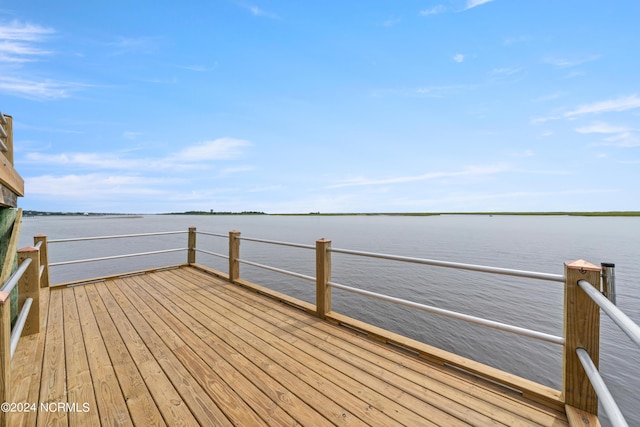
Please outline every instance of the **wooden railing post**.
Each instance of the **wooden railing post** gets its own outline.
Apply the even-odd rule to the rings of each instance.
[[[31,262],[18,283],[18,306],[20,311],[22,309],[24,302],[28,297],[33,300],[22,334],[24,336],[40,332],[40,314],[39,310],[40,306],[39,298],[40,290],[40,257],[39,250],[34,247],[26,247],[18,251],[18,261],[20,265],[25,259],[30,258]]]
[[[193,227],[189,227],[188,242],[188,257],[187,261],[190,265],[196,263],[196,227],[191,226]]]
[[[327,313],[331,311],[331,289],[328,284],[331,280],[331,254],[328,250],[331,246],[331,241],[323,238],[316,241],[316,315],[322,319],[325,319]]]
[[[10,348],[11,320],[10,293],[4,292],[0,292],[0,402],[11,402],[10,389],[10,363],[11,359]],[[0,411],[0,426],[3,427],[7,425],[7,416],[5,411]]]
[[[238,261],[239,257],[240,245],[240,240],[239,238],[241,234],[240,231],[234,230],[229,232],[229,280],[233,282],[240,278],[240,265]]]
[[[40,288],[50,287],[49,270],[48,251],[47,236],[43,234],[38,234],[34,236],[34,247],[40,242],[42,242],[39,248],[40,260],[40,266],[42,273],[40,276]]]
[[[600,283],[600,268],[583,260],[577,260],[565,263],[565,290],[564,313],[564,328],[565,344],[563,352],[563,393],[565,404],[592,414],[598,414],[598,398],[582,366],[576,353],[576,348],[580,347],[586,349],[597,369],[599,362],[600,309],[578,285],[578,280],[585,280],[598,288]]]

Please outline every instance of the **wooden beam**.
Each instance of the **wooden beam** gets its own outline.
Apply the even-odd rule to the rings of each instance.
[[[24,197],[24,181],[20,175],[15,171],[14,166],[13,134],[12,127],[12,117],[8,115],[3,115],[6,123],[2,125],[7,137],[2,137],[2,141],[7,148],[7,152],[0,152],[0,206],[17,207],[17,197]]]

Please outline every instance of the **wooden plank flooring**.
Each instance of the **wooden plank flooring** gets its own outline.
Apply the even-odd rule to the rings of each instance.
[[[524,399],[518,394],[462,372],[427,362],[349,331],[190,267],[176,269],[62,289],[45,290],[41,295],[41,334],[22,338],[12,361],[12,401],[30,403],[39,409],[9,414],[9,425],[23,426],[156,425],[181,426],[262,426],[325,425],[348,426],[464,426],[568,426],[565,414]]]

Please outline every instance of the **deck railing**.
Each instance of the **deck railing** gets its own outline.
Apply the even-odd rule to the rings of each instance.
[[[11,360],[21,337],[38,333],[40,329],[40,315],[39,310],[40,302],[39,293],[42,284],[41,280],[44,270],[40,268],[40,251],[38,247],[27,247],[18,251],[18,268],[0,288],[0,402],[11,402],[10,383],[10,372]],[[17,286],[18,290],[18,306],[20,311],[14,326],[11,329],[11,318],[10,295]],[[0,410],[0,425],[6,425],[5,412]]]
[[[601,268],[582,260],[565,262],[563,275],[502,268],[334,248],[328,239],[317,240],[315,246],[256,238],[242,237],[239,231],[234,230],[226,234],[197,231],[195,227],[190,227],[187,233],[182,231],[50,240],[39,234],[35,239],[36,246],[21,251],[33,261],[25,263],[24,270],[37,267],[38,279],[43,281],[42,286],[48,286],[48,267],[181,251],[187,251],[187,264],[211,270],[196,263],[196,254],[201,253],[229,260],[228,274],[217,271],[213,272],[233,282],[270,295],[312,312],[320,318],[360,328],[362,323],[331,311],[332,288],[354,293],[534,338],[563,346],[563,383],[561,393],[557,395],[558,401],[568,406],[566,411],[577,409],[589,414],[597,414],[599,399],[613,426],[626,426],[624,419],[598,373],[600,321],[600,309],[604,310],[640,347],[640,328],[600,293]],[[388,260],[556,282],[564,283],[564,336],[560,337],[537,331],[451,311],[333,282],[331,278],[331,259],[333,253],[353,256],[378,258]],[[188,233],[188,247],[105,257],[47,263],[47,244],[81,241],[167,235]],[[316,273],[315,277],[258,263],[240,257],[240,241],[252,242],[314,250],[316,257]],[[312,305],[241,279],[239,271],[242,264],[277,272],[316,283],[316,303]],[[532,383],[487,367],[477,369],[466,359],[461,363],[459,359],[443,356],[446,363],[462,368],[519,389],[542,400],[551,399],[542,386],[537,390],[527,389]],[[228,255],[200,248],[196,245],[197,235],[211,236],[228,239]],[[408,341],[395,338],[395,334],[388,333],[386,340],[406,347]],[[35,297],[33,305],[37,305]]]

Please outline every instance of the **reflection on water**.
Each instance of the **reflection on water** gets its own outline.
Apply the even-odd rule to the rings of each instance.
[[[245,236],[313,245],[318,238],[331,239],[333,247],[562,274],[564,261],[582,258],[594,263],[615,262],[619,308],[640,324],[640,218],[499,216],[431,216],[427,217],[349,216],[330,217],[320,216],[145,216],[141,217],[41,217],[24,219],[20,246],[32,245],[31,235],[45,233],[49,239],[164,231],[186,231],[190,225],[199,230],[225,234],[236,228]],[[333,281],[422,303],[562,336],[563,289],[561,283],[516,278],[337,254],[332,254]],[[550,386],[560,389],[562,349],[558,346],[335,290],[332,301],[334,310]],[[640,409],[633,399],[640,395],[640,381],[636,374],[640,365],[640,352],[608,318],[602,315],[601,370],[630,425],[640,425]],[[186,247],[187,233],[176,235],[49,245],[50,262]],[[57,267],[50,272],[54,283],[186,262],[186,251],[177,253]],[[314,276],[315,256],[314,251],[241,241],[241,258]],[[243,265],[241,277],[313,303],[316,290],[311,282]],[[224,238],[198,235],[197,248],[227,254],[227,242]],[[200,253],[197,261],[223,271],[227,270],[227,260]]]

